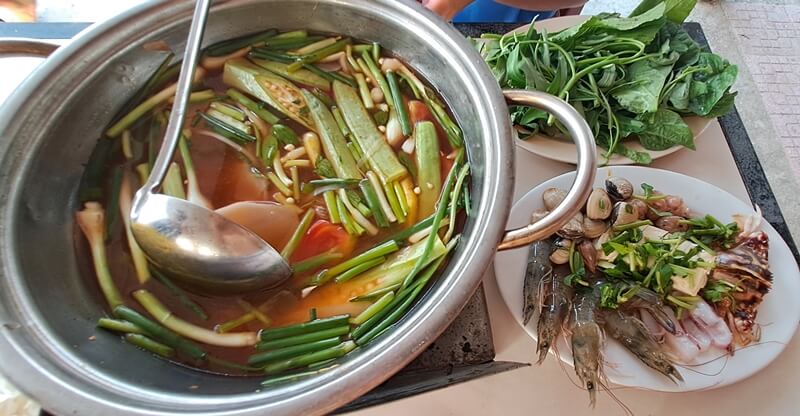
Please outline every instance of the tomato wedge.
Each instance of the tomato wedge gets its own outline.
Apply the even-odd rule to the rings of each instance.
[[[355,239],[347,233],[343,227],[331,223],[325,220],[316,220],[311,226],[301,241],[291,258],[292,263],[306,259],[333,249],[346,257],[353,251],[355,243]]]

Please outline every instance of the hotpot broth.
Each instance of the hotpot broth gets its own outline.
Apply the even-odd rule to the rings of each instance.
[[[395,223],[372,235],[366,232],[357,237],[350,235],[350,244],[342,244],[345,257],[307,272],[294,274],[289,281],[276,290],[239,296],[216,296],[183,290],[184,294],[207,314],[208,319],[203,319],[154,276],[146,283],[140,284],[135,271],[122,220],[117,213],[112,214],[109,209],[116,209],[116,203],[109,202],[118,194],[120,169],[130,171],[134,192],[140,184],[134,167],[148,161],[157,150],[166,127],[168,104],[161,104],[130,127],[133,158],[127,159],[118,145],[99,144],[88,165],[103,166],[93,174],[99,173],[102,196],[92,189],[92,168],[87,169],[79,194],[82,201],[96,200],[101,202],[106,210],[106,216],[116,216],[107,232],[106,247],[111,274],[124,299],[124,304],[153,319],[132,295],[135,290],[145,289],[153,294],[176,316],[197,326],[212,329],[247,315],[250,304],[270,319],[268,327],[273,328],[309,321],[312,309],[318,319],[347,313],[353,318],[371,305],[373,301],[349,302],[353,298],[375,290],[376,283],[355,278],[341,283],[330,281],[303,296],[304,284],[317,273],[374,247],[388,238],[425,218],[419,214],[413,224]],[[268,179],[258,175],[251,165],[237,151],[208,135],[193,130],[189,147],[200,191],[215,210],[237,202],[254,201],[286,205],[285,201],[275,200],[276,188]],[[184,129],[196,127],[211,130],[211,126],[194,116],[198,112],[207,112],[211,102],[220,102],[230,87],[223,82],[222,70],[209,72],[193,91],[213,89],[218,99],[191,105]],[[440,177],[443,183],[453,167],[456,151],[436,117],[428,108],[428,112],[409,113],[413,129],[415,119],[432,121],[435,126],[439,149]],[[303,196],[301,206],[316,210],[311,232],[317,227],[338,227],[338,235],[349,235],[343,226],[332,224],[322,194],[314,197]],[[257,351],[252,347],[231,348],[201,344],[202,348],[211,356],[240,365],[247,365],[248,358]],[[253,373],[244,370],[203,360],[195,360],[176,351],[173,362],[202,370],[234,375]],[[308,231],[289,262],[293,264],[334,248],[309,236]],[[280,251],[295,229],[304,213],[298,212],[294,223],[271,226],[272,238],[266,238]],[[269,106],[264,106],[296,134],[302,147],[303,135],[310,129]],[[89,264],[86,270],[93,270],[88,249],[79,228],[75,228],[79,256]],[[226,332],[259,331],[267,326],[256,318],[230,329]],[[322,178],[312,168],[300,167],[298,171],[301,184]],[[418,99],[402,78],[398,77],[402,97],[407,109],[409,101]],[[454,233],[460,231],[465,221],[463,209],[459,209]],[[180,166],[186,186],[186,169],[179,151],[175,160]],[[337,100],[333,91],[325,92],[317,88],[314,93],[326,95],[333,103]],[[174,77],[158,85],[150,95],[175,82]],[[431,85],[416,71],[416,76],[443,102]],[[97,286],[97,280],[93,273],[85,275],[89,285]],[[158,137],[156,150],[149,150],[150,137]],[[256,153],[256,143],[244,144],[248,151]],[[377,104],[369,111],[371,117],[382,110]],[[309,32],[309,36],[340,36],[331,34]],[[389,52],[381,49],[381,59],[393,57]],[[310,90],[314,88],[292,80],[296,86]],[[286,156],[287,150],[280,144],[278,156]],[[399,143],[393,147],[397,154],[403,152]],[[97,163],[104,153],[108,156],[107,162]],[[105,137],[100,140],[121,141],[119,137],[111,139]],[[370,168],[366,162],[361,168],[362,172]],[[364,43],[353,39],[352,45]],[[251,134],[255,135],[256,126],[252,126]],[[226,103],[235,104],[234,100],[226,99]],[[252,101],[260,101],[247,93]],[[159,123],[157,129],[153,130],[154,123]],[[441,235],[448,228],[443,225]],[[468,176],[463,186],[468,187]],[[368,81],[370,88],[377,87]],[[366,206],[364,195],[359,193]],[[374,215],[369,218],[374,225]],[[271,171],[271,164],[264,164]]]

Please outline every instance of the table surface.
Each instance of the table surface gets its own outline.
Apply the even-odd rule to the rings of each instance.
[[[386,415],[405,414],[481,414],[528,415],[532,413],[575,415],[595,415],[625,414],[606,394],[600,394],[595,410],[587,408],[587,394],[571,382],[575,377],[571,368],[561,368],[558,360],[548,358],[543,365],[527,367],[486,377],[356,412],[354,414]],[[796,335],[781,356],[764,370],[747,380],[724,388],[702,392],[676,394],[644,391],[628,388],[614,388],[614,394],[636,414],[786,414],[800,407],[800,397],[792,394],[800,379],[800,341]],[[755,183],[751,176],[745,184],[740,172],[748,173],[747,164],[760,163],[737,151],[735,159],[719,123],[715,121],[698,139],[696,151],[683,150],[654,162],[652,166],[690,175],[719,186],[745,201],[751,200],[768,205],[771,194],[768,184]],[[523,362],[530,362],[534,359],[535,343],[518,325],[500,297],[493,270],[489,267],[484,282],[497,360]],[[571,170],[574,166],[548,160],[518,149],[515,156],[516,167],[515,201],[542,181]],[[737,134],[747,136],[740,124],[741,131],[727,132],[729,141]]]
[[[540,366],[535,365],[461,384],[372,408],[361,413],[365,415],[433,414],[442,415],[502,414],[506,416],[540,414],[587,416],[626,414],[606,393],[599,393],[596,409],[587,408],[588,394],[579,388],[572,368],[551,357]],[[613,387],[613,392],[634,414],[665,415],[679,414],[740,415],[795,415],[800,405],[800,397],[793,393],[800,381],[800,338],[796,334],[781,355],[766,368],[751,378],[729,386],[713,390],[677,394]],[[737,115],[733,113],[722,120],[729,129],[724,132],[719,122],[715,120],[698,139],[696,151],[684,149],[653,162],[652,167],[673,171],[695,177],[720,187],[741,199],[770,207],[769,219],[794,246],[767,183],[762,181],[763,171]],[[536,343],[518,324],[500,296],[493,269],[489,268],[483,279],[488,304],[497,360],[531,362],[535,360]],[[552,161],[532,154],[518,147],[515,156],[516,170],[515,201],[543,181],[574,169],[572,165]],[[492,29],[500,34],[508,30],[504,24],[469,28],[478,33]],[[698,25],[689,31],[696,39],[703,36]]]

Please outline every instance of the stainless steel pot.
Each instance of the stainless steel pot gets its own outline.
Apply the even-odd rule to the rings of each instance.
[[[104,313],[98,290],[84,277],[92,273],[75,260],[72,213],[77,209],[76,191],[85,163],[111,116],[159,64],[160,57],[142,46],[161,39],[180,54],[188,28],[192,0],[148,3],[86,30],[50,56],[0,108],[0,342],[0,370],[21,389],[54,413],[90,415],[165,414],[316,414],[331,411],[378,385],[424,350],[456,316],[476,288],[495,251],[495,245],[510,249],[551,233],[578,210],[593,183],[595,152],[588,126],[568,104],[545,94],[506,91],[508,101],[532,105],[554,113],[571,131],[579,146],[578,179],[564,202],[551,216],[524,229],[503,233],[513,196],[513,139],[504,96],[478,54],[458,32],[410,0],[222,0],[215,2],[206,32],[206,44],[270,28],[330,31],[381,43],[418,69],[442,94],[464,131],[472,172],[474,215],[467,221],[462,240],[442,276],[396,328],[368,347],[346,356],[337,368],[314,378],[260,391],[258,378],[225,378],[188,369],[154,358],[121,341],[117,336],[95,330],[96,319]],[[17,43],[33,54],[41,52],[34,43]]]

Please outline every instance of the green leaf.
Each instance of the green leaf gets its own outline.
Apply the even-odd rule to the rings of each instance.
[[[670,22],[683,23],[696,5],[696,0],[643,0],[634,10],[631,14],[631,17],[640,15],[660,4],[664,4],[665,8],[664,14]]]
[[[723,95],[720,99],[711,110],[704,117],[713,118],[720,117],[730,112],[734,107],[734,102],[738,92],[731,93],[728,89]]]
[[[645,123],[637,119],[633,118],[627,117],[621,115],[616,117],[618,119],[620,131],[620,136],[624,138],[632,134],[636,134],[642,132],[645,128]]]
[[[669,95],[669,103],[676,109],[682,111],[687,111],[689,107],[689,97],[692,78],[688,77],[674,85]]]
[[[609,35],[635,39],[647,43],[652,40],[666,21],[664,17],[665,5],[659,5],[635,17],[622,17],[618,14],[602,14],[592,17],[581,24],[564,30],[551,36],[550,40],[570,50],[580,41],[592,35],[598,34],[604,36]]]
[[[700,54],[697,64],[697,66],[708,68],[704,71],[698,72],[694,74],[690,92],[689,110],[697,115],[704,116],[708,115],[734,83],[738,74],[738,68],[722,58],[712,53],[705,52]],[[733,98],[729,97],[726,99],[730,100]]]
[[[639,138],[642,146],[649,150],[664,150],[677,145],[681,145],[693,150],[695,149],[692,132],[688,126],[683,120],[680,115],[670,110],[660,108],[646,124],[645,130],[639,133]]]
[[[644,152],[636,151],[626,146],[622,145],[618,145],[616,148],[616,152],[630,159],[634,162],[638,164],[647,165],[652,162],[652,158],[649,153]]]
[[[665,13],[666,7],[664,4],[658,4],[645,12],[634,16],[626,17],[622,17],[617,14],[606,14],[598,23],[598,27],[609,29],[613,29],[621,32],[628,31],[638,28],[646,23],[657,21],[663,17]]]
[[[666,80],[672,69],[671,65],[660,66],[649,60],[643,60],[633,63],[628,70],[628,79],[638,81],[637,83],[628,84],[615,90],[612,95],[623,108],[636,114],[653,113],[658,109],[660,95]]]
[[[700,47],[681,26],[668,20],[661,28],[658,34],[651,45],[648,51],[655,52],[651,49],[656,45],[663,45],[668,42],[669,50],[680,55],[679,59],[675,63],[676,68],[693,65],[697,62],[701,49]]]

